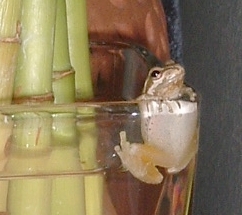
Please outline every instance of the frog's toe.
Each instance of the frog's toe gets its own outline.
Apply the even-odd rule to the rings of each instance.
[[[146,183],[155,184],[161,183],[163,179],[162,175],[158,170],[152,160],[149,156],[146,156],[146,148],[148,147],[143,144],[132,143],[128,142],[126,138],[126,134],[123,130],[121,133],[120,131],[120,145],[115,145],[114,149],[120,158],[121,160],[123,169],[128,170],[133,176],[142,181]]]
[[[187,165],[187,163],[183,164],[182,164],[176,167],[172,167],[167,169],[167,172],[170,174],[175,174],[183,170]]]
[[[121,147],[118,145],[117,144],[114,148],[114,149],[116,152],[117,153],[121,151]]]
[[[142,170],[139,175],[139,173],[137,173],[136,177],[142,181],[146,183],[153,184],[158,184],[162,182],[163,180],[163,176],[156,167],[152,164],[148,165],[147,164],[145,168],[143,172]]]
[[[126,132],[125,131],[121,131],[120,134],[120,146],[122,151],[129,151],[130,149],[130,142],[128,142],[126,136]]]
[[[175,167],[174,167],[170,168],[168,168],[167,171],[169,174],[174,174],[179,172],[183,169]]]
[[[119,171],[122,172],[127,172],[128,170],[121,164],[118,168]]]
[[[155,184],[161,183],[163,179],[163,177],[154,164],[146,159],[142,159],[139,155],[135,153],[136,144],[131,144],[132,147],[129,148],[129,150],[124,150],[119,146],[115,146],[115,150],[121,160],[123,169],[127,170],[136,178],[146,183]]]

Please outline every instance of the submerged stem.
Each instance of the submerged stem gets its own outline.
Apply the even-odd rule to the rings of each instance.
[[[93,170],[98,169],[97,153],[98,135],[97,126],[95,122],[95,113],[93,109],[89,107],[90,108],[84,108],[79,110],[83,118],[77,124],[79,135],[79,150],[82,167],[85,170],[89,170],[89,171]],[[85,176],[85,188],[86,210],[86,215],[103,215],[103,195],[104,179],[102,174],[98,174],[96,175]]]
[[[50,129],[52,120],[50,114],[43,112],[44,113],[38,112],[28,112],[24,113],[19,113],[14,115],[14,127],[11,140],[11,149],[8,161],[5,168],[12,175],[26,175],[24,176],[39,174],[43,173],[46,167],[45,165],[49,158],[50,153],[51,133]],[[9,181],[8,198],[8,204],[7,202],[8,212],[12,215],[30,215],[34,214],[39,215],[48,214],[50,210],[50,203],[51,179],[17,179]]]
[[[14,77],[17,61],[17,55],[20,45],[19,33],[20,34],[19,22],[21,10],[21,0],[2,0],[0,3],[0,105],[10,104],[12,100]],[[7,161],[7,157],[5,153],[5,149],[12,130],[12,122],[8,121],[6,116],[0,114],[0,121],[1,119],[0,128],[0,171],[5,165]],[[8,188],[8,181],[0,181],[0,211],[6,211],[6,203]]]

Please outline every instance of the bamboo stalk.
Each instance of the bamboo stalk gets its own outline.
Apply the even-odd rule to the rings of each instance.
[[[12,183],[9,189],[9,193],[11,193],[11,196],[9,196],[8,201],[9,214],[18,215],[34,215],[32,214],[39,215],[48,215],[50,212],[50,196],[46,191],[51,189],[51,181],[46,179],[31,179],[27,180],[25,179],[23,180],[17,180]]]
[[[14,72],[16,67],[18,48],[19,50],[20,42],[19,36],[20,32],[19,22],[21,7],[21,0],[2,0],[0,3],[0,78],[1,76],[0,83],[0,104],[10,104],[12,100],[13,87],[14,79]]]
[[[14,91],[14,96],[15,102],[27,103],[47,101],[52,101],[52,73],[54,33],[56,13],[56,1],[40,0],[24,0],[22,5],[21,28],[21,48],[19,53],[18,66],[16,72]]]
[[[87,27],[87,23],[86,0],[78,1],[80,0],[66,0],[67,8],[67,16],[69,45],[70,53],[71,63],[74,68],[75,72],[76,98],[78,100],[87,100],[93,98],[93,90],[90,65],[88,32]],[[97,139],[96,126],[94,121],[89,124],[78,124],[78,130],[80,133],[79,145],[80,157],[83,169],[88,170],[97,168],[96,148],[98,143]],[[99,175],[94,175],[92,176],[85,176],[85,188],[86,210],[86,215],[102,215],[103,183],[103,177]],[[94,113],[89,107],[86,111]]]
[[[82,167],[85,170],[90,170],[88,171],[94,170],[98,168],[97,155],[98,133],[95,121],[95,119],[90,119],[90,117],[94,117],[95,113],[93,109],[89,107],[85,108],[79,108],[79,112],[84,118],[78,123],[79,139],[79,151]],[[103,195],[104,179],[102,174],[98,174],[96,175],[91,175],[85,176],[85,188],[86,210],[86,215],[103,215]],[[85,114],[88,117],[85,120]]]
[[[56,12],[56,1],[42,0],[24,0],[22,3],[21,20],[20,18],[21,28],[21,45],[19,53],[14,86],[14,101],[17,103],[33,104],[40,103],[47,103],[52,102],[53,98],[52,93],[52,74],[53,52],[54,32]],[[21,174],[34,174],[39,171],[43,171],[44,158],[50,154],[43,157],[42,152],[49,150],[51,139],[51,114],[43,112],[29,112],[25,113],[16,114],[14,118],[16,123],[13,130],[14,138],[12,145],[16,146],[8,162],[8,168],[14,172],[22,168]],[[11,180],[9,184],[8,201],[8,210],[11,215],[46,215],[50,213],[51,179],[22,179]],[[31,161],[32,165],[29,167]]]
[[[50,151],[49,150],[51,139],[51,131],[50,129],[52,120],[50,114],[44,112],[42,113],[27,112],[25,113],[19,113],[14,115],[14,127],[12,137],[11,149],[8,161],[5,168],[12,175],[25,175],[25,176],[38,174],[39,175],[44,172],[46,167],[45,165],[49,158]],[[51,179],[41,179],[38,175],[38,179],[26,179],[28,178],[20,179],[10,180],[9,184],[7,204],[8,212],[12,215],[33,215],[31,214],[42,215],[49,214],[50,210]]]
[[[58,114],[54,115],[53,124],[53,129],[52,131],[54,148],[51,155],[50,159],[50,163],[55,164],[50,167],[50,171],[64,172],[69,174],[71,176],[60,178],[60,177],[53,179],[52,184],[52,215],[56,214],[63,215],[67,214],[70,215],[86,215],[85,210],[85,198],[84,183],[83,176],[77,173],[81,172],[81,169],[78,151],[77,143],[77,139],[75,127],[75,116],[72,114],[66,113],[68,114]],[[73,173],[77,174],[78,175],[72,175]]]
[[[69,43],[70,55],[71,63],[75,71],[76,98],[78,100],[87,100],[93,98],[93,91],[91,75],[89,49],[89,45],[87,23],[86,0],[66,0],[67,12],[68,33]]]
[[[75,74],[71,67],[69,55],[67,30],[66,9],[66,4],[65,0],[57,0],[57,12],[55,33],[54,54],[53,68],[54,72],[53,77],[54,104],[63,104],[75,102]],[[52,127],[53,145],[54,149],[49,162],[56,165],[52,165],[50,171],[77,173],[81,171],[80,160],[79,162],[78,155],[77,138],[75,120],[75,113],[61,113],[53,115],[53,123]],[[52,208],[51,213],[61,215],[85,215],[85,208],[84,183],[83,176],[71,176],[67,178],[57,178],[52,180]]]
[[[21,7],[21,0],[2,0],[0,3],[0,78],[0,105],[10,104],[12,100],[13,89],[14,77],[14,72],[16,67],[17,59],[17,55],[20,45],[19,33],[20,34],[19,22]],[[7,158],[5,154],[5,149],[7,141],[11,134],[12,128],[12,123],[7,123],[6,116],[0,115],[1,120],[0,129],[0,165],[0,169],[4,168],[5,163],[7,162]],[[8,181],[0,181],[0,212],[6,211],[6,205],[8,186]]]
[[[75,102],[75,73],[72,69],[72,68],[67,69],[69,70],[55,71],[54,70],[53,79],[53,85],[54,99],[54,103],[57,104],[66,104],[70,103]]]
[[[53,80],[52,84],[54,95],[54,103],[57,104],[70,103],[75,102],[75,72],[72,68],[70,61],[68,41],[67,27],[66,8],[66,4],[65,0],[57,0],[57,11],[55,31],[54,48],[53,72]]]
[[[0,83],[0,103],[1,105],[10,104],[12,100],[13,88],[14,77],[14,73],[16,66],[17,53],[19,48],[19,44],[17,43],[10,44],[5,42],[0,41],[0,78],[1,76]]]
[[[51,102],[53,97],[52,94],[51,76],[49,72],[52,66],[53,42],[53,23],[55,16],[54,7],[55,9],[55,1],[37,0],[24,0],[21,21],[21,26],[22,30],[21,34],[22,44],[19,56],[17,72],[15,79],[14,96],[15,103],[30,103]],[[43,194],[49,196],[49,192],[51,185],[49,180],[35,179],[37,180],[17,180],[11,183],[9,190],[8,200],[8,209],[11,214],[49,214],[49,198],[44,198]],[[50,143],[50,139],[41,139],[43,126],[48,129],[49,126],[40,125],[32,120],[32,114],[42,115],[39,113],[31,113],[29,118],[21,114],[16,117],[23,118],[24,129],[20,133],[16,130],[18,126],[15,127],[14,131],[17,137],[14,143],[17,147],[16,152],[13,155],[8,164],[8,168],[13,171],[18,170],[14,167],[21,163],[24,172],[29,159],[26,155],[21,160],[15,159],[15,154],[20,154],[18,147],[24,148],[24,155],[29,146],[38,152],[48,148]],[[90,71],[89,54],[87,34],[87,29],[85,34],[77,34],[73,33],[70,35],[78,35],[75,39],[75,43],[70,42],[75,48],[71,53],[79,58],[79,53],[84,63],[80,65],[84,68],[81,75],[76,75],[79,81],[76,81],[77,88],[77,97],[81,99],[88,99],[93,96]],[[79,49],[86,52],[76,52],[76,40],[81,41],[84,46]],[[30,139],[22,136],[29,128],[34,129]],[[39,167],[39,161],[43,161],[43,159],[34,159],[34,165],[30,167],[34,169]],[[47,115],[37,117],[39,121],[49,116],[48,112]],[[21,200],[21,204],[14,204],[16,198]],[[95,183],[95,185],[101,184],[99,178]],[[33,188],[36,193],[30,192]],[[83,13],[77,13],[86,15],[84,9]],[[78,2],[77,0],[74,6],[77,6]],[[85,35],[83,39],[80,36]],[[93,185],[89,183],[88,187]],[[86,22],[84,20],[84,28]],[[94,180],[86,180],[90,182]],[[78,85],[82,83],[80,87]],[[59,73],[57,76],[60,77]],[[101,188],[102,186],[97,186]]]
[[[5,151],[6,151],[7,144],[12,132],[12,128],[13,126],[12,122],[8,117],[1,114],[0,115],[0,135],[1,139],[0,146],[0,171],[4,171],[5,166],[8,159]],[[7,204],[8,183],[8,181],[1,181],[0,179],[0,212],[3,212],[7,210],[6,206]]]

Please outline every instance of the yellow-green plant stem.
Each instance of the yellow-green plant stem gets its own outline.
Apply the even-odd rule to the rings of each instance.
[[[32,103],[51,102],[52,98],[52,76],[53,54],[54,33],[56,13],[56,1],[44,0],[23,0],[22,5],[21,16],[20,20],[21,32],[20,36],[21,42],[21,46],[19,52],[14,87],[14,101],[20,103]],[[29,172],[40,174],[44,171],[45,164],[49,154],[43,157],[42,153],[49,150],[51,141],[51,123],[52,119],[50,113],[31,112],[21,114],[14,116],[15,126],[13,130],[14,138],[12,145],[16,146],[14,151],[8,162],[8,168],[14,172],[22,168],[21,174],[29,174]],[[50,213],[51,206],[51,202],[49,198],[51,195],[51,179],[16,179],[9,182],[8,200],[7,207],[10,215],[42,215]],[[18,168],[13,167],[18,166]]]
[[[56,21],[54,45],[54,49],[53,72],[53,81],[52,85],[54,94],[54,103],[59,104],[70,103],[75,102],[75,73],[71,66],[69,52],[68,40],[67,25],[66,8],[66,4],[65,0],[57,0],[57,12]]]
[[[68,29],[69,47],[70,53],[71,63],[75,71],[76,99],[79,100],[87,100],[93,98],[93,90],[90,65],[89,46],[87,23],[86,0],[66,0],[67,6],[67,17]],[[96,126],[95,121],[92,121],[91,124],[87,123],[79,124],[78,129],[80,133],[80,157],[83,169],[88,170],[97,168],[97,164],[96,151],[98,141],[97,140]],[[103,184],[103,176],[85,176],[85,188],[86,210],[86,215],[102,215]],[[87,111],[92,111],[94,110],[88,109]]]
[[[12,136],[11,149],[6,167],[6,171],[13,176],[23,175],[25,178],[10,180],[9,184],[7,204],[8,213],[12,215],[41,215],[50,213],[50,207],[51,203],[50,199],[51,189],[51,179],[39,178],[45,172],[46,164],[49,159],[50,154],[51,132],[51,127],[52,119],[50,113],[40,112],[24,112],[14,114],[14,126]],[[38,178],[28,179],[27,176],[33,176],[37,174]]]
[[[40,96],[46,100],[50,99],[52,91],[52,76],[54,32],[55,27],[56,9],[56,0],[24,0],[22,3],[21,30],[21,46],[18,59],[18,66],[16,72],[15,82],[14,87],[14,98],[18,100],[28,100],[29,97],[36,96]]]
[[[12,100],[13,87],[14,79],[14,73],[16,66],[17,53],[19,48],[19,44],[18,44],[16,39],[16,42],[15,42],[11,44],[6,42],[0,41],[0,91],[0,103],[1,105],[10,104]]]
[[[2,0],[0,3],[0,78],[0,104],[10,104],[12,100],[13,87],[14,79],[14,72],[16,67],[18,50],[20,45],[20,41],[19,37],[20,33],[20,28],[19,23],[21,8],[21,0]]]
[[[89,49],[89,45],[87,23],[86,0],[66,0],[67,12],[68,34],[71,63],[75,71],[76,95],[76,100],[87,100],[93,98],[93,89],[91,75]]]
[[[13,89],[14,77],[14,72],[16,67],[17,59],[17,55],[20,44],[19,33],[20,35],[19,22],[20,15],[21,9],[21,0],[1,0],[0,3],[0,105],[10,104],[12,100]],[[2,119],[6,117],[0,114],[1,121],[0,128],[0,164],[0,169],[4,168],[7,158],[4,151],[8,139],[11,133],[12,126]],[[6,203],[8,187],[8,182],[0,180],[0,212],[6,211]]]
[[[52,135],[53,139],[52,144],[53,149],[50,160],[51,166],[50,171],[63,172],[71,175],[68,177],[58,177],[52,180],[52,189],[51,214],[54,215],[85,215],[85,196],[83,176],[75,173],[81,172],[80,160],[79,160],[76,128],[75,119],[75,113],[58,113],[53,115]],[[75,102],[75,74],[71,67],[69,55],[67,30],[66,9],[66,4],[65,0],[57,0],[57,12],[55,33],[54,54],[53,71],[54,69],[53,80],[54,104],[66,104]]]
[[[7,144],[12,132],[13,123],[12,122],[8,117],[1,114],[0,117],[0,135],[1,139],[0,146],[0,172],[4,170],[8,157],[6,152]],[[0,212],[6,212],[7,210],[6,206],[7,204],[8,183],[8,181],[2,181],[0,176]]]
[[[60,177],[53,179],[52,184],[52,215],[66,215],[64,214],[73,215],[86,215],[85,210],[85,198],[84,181],[83,176],[79,174],[82,170],[81,169],[78,150],[77,137],[75,121],[75,113],[61,113],[59,114],[53,114],[53,126],[52,133],[53,141],[52,146],[53,150],[50,159],[51,167],[50,171],[69,174],[69,177]]]
[[[97,155],[98,133],[95,121],[95,111],[90,107],[85,108],[80,108],[79,111],[82,116],[82,118],[78,124],[79,138],[79,150],[82,167],[85,170],[89,170],[89,171],[98,169]],[[85,188],[86,210],[86,215],[103,215],[103,195],[104,179],[102,174],[93,175],[85,176]]]
[[[51,199],[50,198],[49,191],[51,188],[51,180],[45,179],[27,179],[21,180],[19,179],[10,184],[9,191],[11,194],[8,199],[8,205],[9,211],[8,209],[9,214],[18,215],[46,215],[50,214],[50,203]]]
[[[54,103],[57,104],[66,104],[75,102],[75,88],[74,90],[75,84],[75,75],[74,71],[70,68],[69,70],[58,71],[54,71],[53,78],[53,85],[54,99]]]

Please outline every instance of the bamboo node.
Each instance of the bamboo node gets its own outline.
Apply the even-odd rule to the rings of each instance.
[[[14,37],[5,37],[1,38],[0,36],[0,42],[5,43],[21,43],[20,35],[21,33],[21,25],[19,21],[18,20],[16,27],[16,33]]]
[[[54,99],[53,93],[46,93],[46,94],[30,96],[17,97],[19,98],[14,97],[13,102],[15,104],[34,104],[51,103],[55,100]]]
[[[56,71],[53,72],[53,81],[55,81],[63,78],[70,75],[74,74],[75,72],[73,68],[72,68],[68,70]]]

